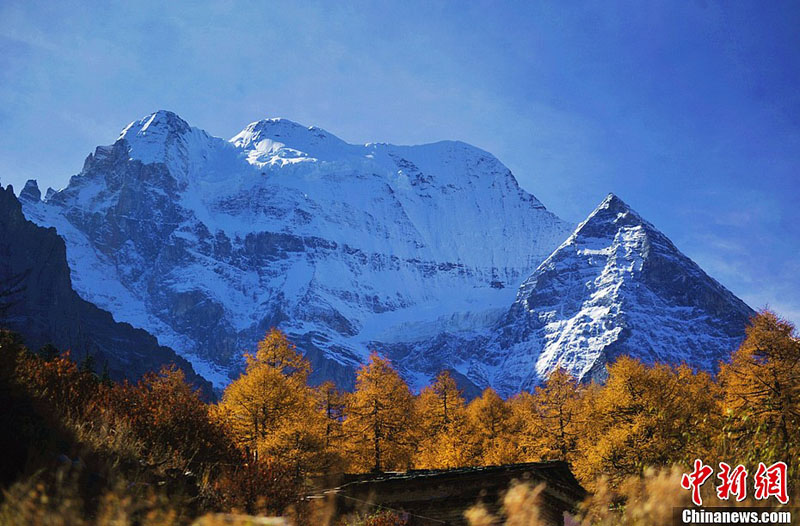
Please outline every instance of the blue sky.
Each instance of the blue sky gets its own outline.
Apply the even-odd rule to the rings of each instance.
[[[513,170],[521,185],[566,220],[581,221],[609,191],[619,195],[666,234],[709,273],[757,309],[767,305],[800,324],[800,5],[796,2],[621,2],[337,2],[13,2],[0,2],[0,181],[19,189],[27,178],[37,178],[41,187],[62,187],[96,145],[112,143],[125,124],[158,109],[172,109],[193,125],[227,138],[254,120],[275,115],[322,127],[349,141],[411,144],[458,138],[492,152]]]

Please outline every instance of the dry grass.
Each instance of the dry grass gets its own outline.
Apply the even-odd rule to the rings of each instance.
[[[596,491],[583,502],[574,523],[580,526],[648,526],[673,524],[673,508],[692,507],[690,492],[681,488],[680,483],[682,470],[676,467],[671,469],[648,469],[642,477],[629,477],[616,490],[603,478],[596,482]],[[482,506],[476,506],[467,511],[465,515],[471,526],[541,526],[545,524],[540,517],[540,498],[544,485],[532,486],[528,484],[518,484],[511,487],[504,498],[501,516],[492,515]],[[753,500],[752,496],[742,502],[729,501],[725,502],[716,499],[714,482],[703,485],[701,489],[704,502],[711,506],[758,507],[768,509],[775,503]]]
[[[648,470],[643,477],[631,477],[622,484],[619,490],[613,490],[603,478],[598,482],[596,492],[583,503],[576,521],[581,526],[652,526],[656,524],[671,524],[673,508],[690,504],[688,492],[680,488],[680,469],[670,470]],[[483,506],[476,506],[467,511],[466,516],[471,526],[540,526],[545,524],[540,515],[540,499],[545,485],[532,486],[528,484],[516,484],[510,488],[503,500],[502,517],[491,515]]]
[[[289,526],[290,522],[283,518],[215,513],[194,519],[188,511],[190,507],[184,498],[167,495],[160,487],[116,481],[115,489],[104,492],[94,503],[81,496],[79,489],[83,476],[75,470],[65,468],[58,471],[53,478],[41,472],[26,480],[15,484],[5,492],[0,507],[0,525],[5,526],[257,526]]]
[[[581,526],[651,526],[655,524],[672,524],[673,507],[691,506],[690,493],[680,487],[681,470],[677,468],[658,470],[648,469],[642,477],[630,477],[621,484],[619,490],[612,490],[605,479],[599,480],[595,492],[583,503],[580,520]]]

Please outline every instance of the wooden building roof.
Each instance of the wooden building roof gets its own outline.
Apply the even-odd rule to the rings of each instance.
[[[409,524],[416,526],[465,525],[464,512],[477,503],[482,503],[494,513],[498,512],[503,495],[513,481],[528,482],[533,485],[546,484],[541,499],[540,515],[547,523],[559,526],[563,524],[564,512],[572,512],[587,494],[564,461],[542,462],[440,470],[421,470],[345,475],[339,486],[323,493],[335,497],[338,516],[356,512],[370,513],[380,509],[387,509],[409,513]]]

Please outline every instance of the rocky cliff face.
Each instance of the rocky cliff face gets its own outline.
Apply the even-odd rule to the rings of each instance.
[[[157,340],[143,330],[134,328],[128,324],[115,322],[110,313],[102,310],[80,298],[72,288],[64,241],[53,230],[40,227],[25,219],[19,202],[10,186],[6,189],[0,188],[0,290],[5,291],[0,302],[0,325],[20,333],[29,347],[34,350],[49,343],[62,350],[71,350],[75,359],[79,360],[88,354],[94,357],[99,368],[107,362],[111,378],[136,380],[145,372],[158,369],[163,365],[175,363],[185,372],[188,380],[203,390],[206,395],[211,395],[211,385],[195,373],[191,365],[168,348],[158,345]],[[39,199],[40,195],[36,186],[29,183],[20,195],[24,199]]]
[[[681,254],[666,238],[617,199],[609,197],[577,230],[547,211],[537,199],[519,188],[511,172],[489,153],[457,141],[413,146],[347,144],[327,131],[275,118],[252,123],[229,141],[210,136],[168,112],[158,112],[127,126],[113,146],[99,147],[65,189],[42,196],[33,183],[22,192],[25,214],[39,225],[54,226],[66,241],[74,286],[83,297],[114,313],[115,318],[146,329],[190,360],[203,375],[223,386],[236,371],[243,351],[250,350],[271,326],[281,327],[312,360],[315,380],[333,379],[346,388],[353,385],[353,370],[373,348],[390,355],[411,385],[421,387],[441,368],[452,368],[464,386],[475,389],[491,385],[505,394],[532,386],[557,365],[584,377],[602,374],[603,365],[622,351],[648,360],[685,361],[700,367],[713,367],[716,359],[736,346],[751,310]]]

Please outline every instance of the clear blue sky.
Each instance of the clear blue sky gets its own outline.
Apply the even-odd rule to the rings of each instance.
[[[158,109],[172,109],[194,125],[227,139],[253,120],[274,115],[323,127],[351,142],[423,143],[443,139],[461,139],[494,153],[513,170],[521,184],[563,218],[578,222],[610,191],[619,195],[669,236],[690,257],[755,308],[768,305],[798,323],[800,317],[800,2],[651,1],[533,2],[219,2],[4,2],[0,3],[0,181],[20,187],[27,178],[38,178],[41,187],[62,187],[96,145],[111,143],[125,124]]]

